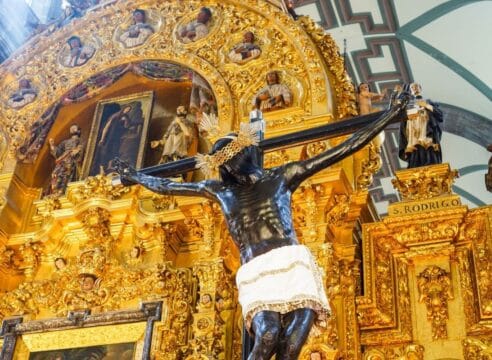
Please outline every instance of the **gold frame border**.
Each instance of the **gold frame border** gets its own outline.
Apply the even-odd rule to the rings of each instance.
[[[24,334],[19,337],[14,353],[13,360],[23,360],[29,358],[29,355],[34,352],[63,350],[71,348],[82,348],[103,345],[107,345],[123,343],[135,343],[134,360],[142,359],[146,326],[146,321],[134,323],[111,325],[64,330],[42,333]]]

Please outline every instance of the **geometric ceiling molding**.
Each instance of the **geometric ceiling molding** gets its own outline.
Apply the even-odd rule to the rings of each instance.
[[[412,77],[409,70],[404,50],[401,45],[401,41],[394,36],[366,38],[367,50],[356,51],[352,52],[353,60],[356,62],[360,80],[374,86],[378,82],[383,81],[386,83],[381,87],[392,89],[396,83],[408,83],[412,81]],[[395,71],[391,71],[374,73],[371,70],[368,59],[382,57],[383,55],[382,48],[385,46],[389,47]]]
[[[492,89],[484,82],[465,67],[447,55],[426,42],[412,34],[416,31],[451,12],[461,7],[470,5],[481,0],[471,0],[467,1],[457,0],[452,0],[437,6],[404,25],[396,31],[396,36],[403,41],[406,41],[422,51],[442,64],[461,77],[466,81],[473,86],[490,100],[492,100]]]
[[[367,12],[354,13],[349,0],[340,0],[335,2],[343,24],[349,24],[360,23],[365,34],[369,35],[387,33],[394,33],[398,26],[396,14],[392,0],[378,0],[379,10],[382,17],[382,23],[376,24],[371,13]]]
[[[347,59],[346,70],[353,79],[359,79],[359,82],[367,82],[374,89],[392,89],[394,85],[413,81],[403,42],[394,35],[398,28],[398,21],[394,4],[392,0],[379,0],[373,12],[366,11],[362,12],[354,12],[350,0],[305,0],[297,2],[297,7],[302,7],[315,4],[319,13],[320,25],[329,30],[334,28],[358,24],[366,45],[365,49],[350,50],[351,57]],[[392,62],[394,71],[372,72],[368,60],[383,57],[382,47],[389,47],[392,59],[384,59]],[[376,23],[373,16],[376,12],[380,14],[381,19]],[[341,24],[337,24],[337,17]]]

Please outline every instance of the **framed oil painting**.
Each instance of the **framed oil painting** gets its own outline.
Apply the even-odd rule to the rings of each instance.
[[[87,150],[82,169],[82,177],[93,176],[101,173],[101,168],[105,173],[112,172],[114,158],[119,157],[138,169],[142,166],[153,101],[153,92],[149,91],[100,101],[96,107],[88,142]]]
[[[60,318],[23,322],[21,317],[4,320],[0,334],[3,339],[3,346],[0,356],[2,360],[135,360],[149,360],[154,322],[161,320],[162,310],[162,302],[151,302],[142,304],[140,309],[90,315],[87,310],[78,311],[70,313],[68,318]]]

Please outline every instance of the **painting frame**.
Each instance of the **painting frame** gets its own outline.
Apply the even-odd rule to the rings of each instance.
[[[154,323],[162,319],[163,301],[143,302],[138,310],[125,310],[91,315],[89,310],[71,311],[66,318],[58,318],[23,322],[23,317],[10,318],[3,321],[0,335],[3,339],[3,344],[0,356],[2,360],[10,360],[31,359],[33,355],[42,352],[60,352],[72,350],[76,348],[83,349],[126,343],[135,343],[132,360],[140,359],[149,360],[152,346]]]
[[[87,144],[87,149],[84,159],[81,172],[81,178],[85,178],[89,176],[94,176],[102,172],[99,168],[103,167],[105,174],[111,166],[107,166],[113,158],[117,156],[128,162],[137,169],[141,168],[143,164],[148,133],[151,118],[154,96],[154,91],[146,91],[102,100],[97,103],[95,110]],[[111,127],[116,128],[119,112],[123,117],[126,106],[132,108],[128,113],[128,118],[138,122],[131,125],[140,129],[136,134],[130,127],[127,133],[122,132],[122,125],[116,132],[115,128],[111,133]],[[130,144],[126,154],[122,154],[120,150],[123,146],[123,138],[128,135],[132,137]],[[108,139],[114,134],[121,135],[116,137],[121,141],[118,145],[110,143]],[[136,151],[136,157],[130,158],[132,151],[132,146]],[[104,151],[110,149],[112,151]]]

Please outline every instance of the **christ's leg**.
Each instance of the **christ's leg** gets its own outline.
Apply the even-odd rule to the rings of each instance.
[[[255,336],[253,349],[247,360],[269,360],[272,356],[277,346],[278,339],[280,332],[280,314],[272,311],[262,311],[255,315],[252,322],[252,329]]]
[[[276,360],[297,360],[302,347],[307,339],[308,335],[313,323],[315,316],[315,312],[311,309],[303,308],[295,310],[283,315],[282,322],[282,331],[280,335],[278,351],[277,352]]]

